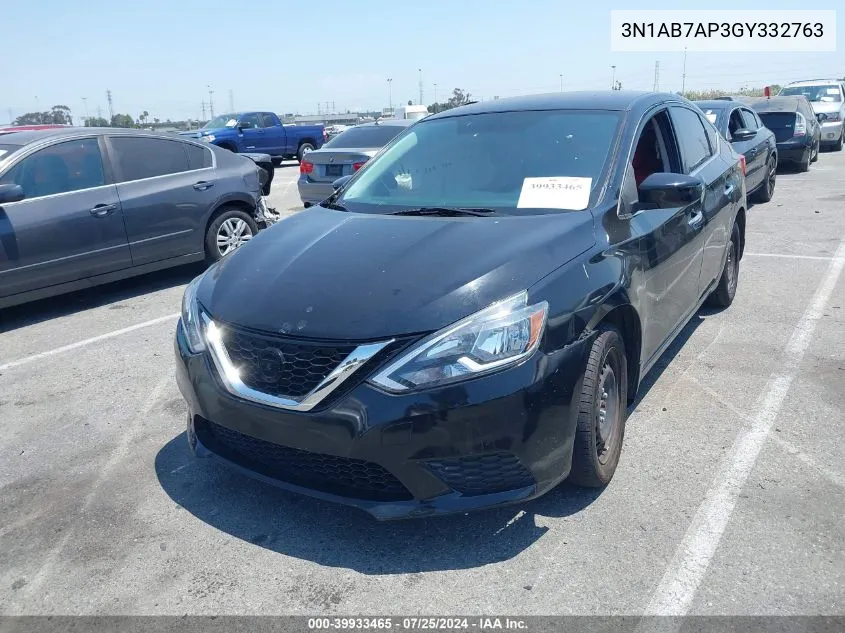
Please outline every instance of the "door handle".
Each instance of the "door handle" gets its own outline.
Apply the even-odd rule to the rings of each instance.
[[[702,224],[703,220],[703,213],[700,209],[695,213],[688,219],[688,223],[690,227],[694,228],[698,228]]]
[[[198,191],[204,191],[212,187],[214,184],[213,182],[199,181],[193,185],[193,188]]]
[[[105,217],[109,215],[117,209],[117,204],[99,204],[90,209],[91,216],[92,215],[99,218]]]

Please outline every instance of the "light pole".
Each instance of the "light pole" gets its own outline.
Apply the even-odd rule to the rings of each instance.
[[[560,91],[562,92],[564,91],[563,74],[560,74]]]
[[[681,94],[683,95],[685,91],[686,64],[687,58],[687,47],[685,47],[684,50],[683,66],[682,83],[682,87]]]
[[[418,69],[419,77],[419,105],[423,105],[423,86],[422,73],[421,69],[422,68]]]
[[[389,93],[389,109],[392,115],[393,114],[392,97],[392,78],[387,78],[388,87]]]
[[[612,73],[612,77],[611,86],[612,90],[615,86],[615,71],[616,67],[615,65],[611,65]]]
[[[86,117],[85,121],[87,125],[87,123],[89,119],[89,114],[87,102],[87,97],[82,97],[82,99],[84,103]]]
[[[213,119],[214,117],[213,94],[214,91],[211,89],[210,85],[207,85],[209,97],[209,106],[210,118]]]
[[[436,82],[433,84],[434,88],[434,104],[435,112],[439,111],[438,110],[437,103],[438,103],[437,98],[437,84]]]

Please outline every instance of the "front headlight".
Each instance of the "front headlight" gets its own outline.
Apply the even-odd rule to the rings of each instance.
[[[190,282],[187,286],[183,294],[181,318],[189,349],[193,353],[198,353],[206,350],[206,345],[202,330],[199,307],[196,294],[198,286],[204,275],[200,275]]]
[[[212,142],[214,141],[216,137],[212,134],[208,134],[201,137],[204,141],[208,142]]]
[[[539,344],[546,322],[548,304],[544,301],[527,307],[527,292],[523,292],[496,303],[428,337],[370,379],[372,383],[389,391],[400,392],[467,379],[515,364],[531,355]]]

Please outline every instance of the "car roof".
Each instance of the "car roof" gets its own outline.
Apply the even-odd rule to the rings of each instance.
[[[813,86],[817,85],[830,84],[837,84],[841,83],[841,80],[833,78],[828,79],[820,79],[804,80],[790,83],[782,87],[790,87]]]
[[[181,140],[192,140],[171,133],[150,131],[130,128],[118,128],[108,127],[104,128],[88,127],[67,127],[51,129],[13,132],[0,136],[3,144],[18,145],[23,146],[31,143],[54,139],[82,137],[104,135],[125,135],[159,137],[170,137]]]
[[[382,120],[358,124],[356,125],[347,127],[347,129],[366,127],[380,127],[389,126],[406,127],[411,125],[416,122],[416,120],[402,119],[382,119]]]
[[[715,100],[701,100],[693,101],[696,105],[703,109],[705,108],[713,110],[722,109],[743,105],[735,100]]]
[[[801,100],[806,98],[802,96],[777,96],[768,98],[764,97],[749,97],[743,100],[755,110],[759,112],[793,112],[797,111]]]
[[[540,94],[489,100],[455,108],[426,118],[426,120],[471,114],[518,111],[571,109],[576,110],[592,110],[627,111],[645,109],[652,105],[668,101],[687,102],[684,98],[676,94],[638,91],[608,91],[584,91]]]

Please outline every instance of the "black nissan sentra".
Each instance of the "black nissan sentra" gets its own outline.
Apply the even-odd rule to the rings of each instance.
[[[726,308],[734,298],[744,241],[746,194],[740,158],[692,103],[670,94],[614,92],[558,94],[481,102],[429,117],[405,130],[327,200],[263,232],[192,282],[186,289],[176,342],[178,384],[188,403],[188,439],[198,456],[212,455],[249,474],[292,490],[360,507],[382,520],[463,511],[526,500],[547,492],[565,478],[598,488],[610,482],[619,461],[627,415],[647,372],[705,300]]]

